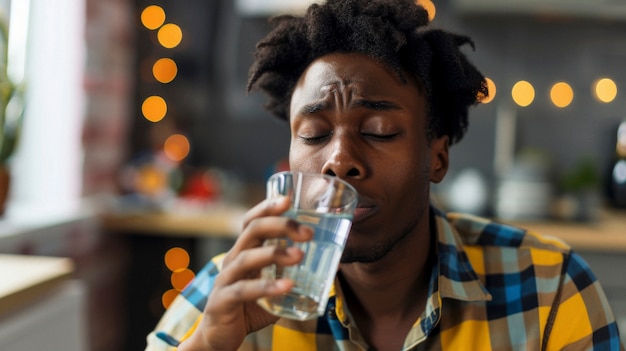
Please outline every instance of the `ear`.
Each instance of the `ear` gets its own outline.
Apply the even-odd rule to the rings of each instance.
[[[443,180],[447,172],[449,165],[449,137],[444,135],[431,141],[430,153],[430,181],[434,183],[438,183]]]

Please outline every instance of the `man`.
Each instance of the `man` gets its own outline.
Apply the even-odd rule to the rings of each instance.
[[[296,264],[302,257],[302,251],[261,246],[265,239],[285,236],[300,242],[312,238],[312,230],[280,215],[290,206],[285,200],[262,202],[247,213],[241,234],[229,252],[211,261],[169,309],[148,340],[148,350],[251,350],[528,350],[621,350],[618,329],[601,288],[581,258],[559,241],[469,216],[446,215],[429,205],[429,186],[442,180],[448,168],[448,147],[461,139],[467,127],[468,108],[487,94],[483,77],[458,49],[471,39],[442,31],[426,29],[428,14],[411,0],[330,0],[324,5],[313,5],[303,17],[282,16],[274,20],[274,29],[257,47],[256,60],[250,74],[249,89],[260,89],[269,95],[268,109],[288,122],[291,128],[290,169],[329,174],[347,180],[359,191],[359,204],[325,315],[315,320],[302,322],[278,318],[265,312],[255,302],[258,297],[285,293],[293,286],[290,280],[260,281],[259,269],[270,264]]]

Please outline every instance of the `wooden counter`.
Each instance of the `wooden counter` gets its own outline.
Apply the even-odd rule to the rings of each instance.
[[[626,211],[606,210],[601,212],[598,221],[593,223],[562,222],[556,221],[525,222],[521,221],[517,222],[512,222],[513,225],[543,234],[557,237],[561,239],[578,251],[597,251],[620,252],[626,253]]]
[[[4,315],[5,313],[25,305],[39,297],[45,296],[48,291],[69,277],[72,273],[74,269],[73,262],[67,258],[60,258],[36,256],[18,255],[10,255],[0,254],[0,316]]]
[[[100,218],[105,229],[116,231],[163,236],[202,237],[236,237],[242,228],[243,216],[248,209],[236,206],[220,206],[201,213],[185,214],[181,213],[153,212],[133,213],[129,214],[113,213],[102,214]]]
[[[202,214],[187,215],[164,213],[118,214],[109,214],[101,216],[105,228],[112,230],[151,234],[151,235],[201,237],[236,237],[241,227],[242,219],[246,209],[238,207],[220,207]],[[599,222],[594,223],[559,222],[555,221],[531,222],[507,222],[513,225],[560,238],[577,250],[622,252],[626,253],[626,211],[602,211]]]

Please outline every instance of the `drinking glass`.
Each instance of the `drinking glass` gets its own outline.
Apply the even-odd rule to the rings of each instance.
[[[315,232],[312,240],[307,242],[293,242],[287,238],[267,239],[264,244],[284,247],[295,246],[304,251],[304,257],[298,264],[290,266],[271,265],[262,269],[261,274],[262,279],[273,279],[288,278],[294,282],[294,286],[290,292],[279,296],[266,297],[258,299],[257,303],[270,313],[282,317],[299,320],[307,320],[322,315],[325,310],[330,289],[333,283],[350,229],[358,198],[356,190],[349,184],[339,178],[319,173],[289,172],[280,172],[270,177],[267,183],[267,199],[285,195],[291,199],[291,206],[284,215],[294,219],[301,223],[313,227]]]

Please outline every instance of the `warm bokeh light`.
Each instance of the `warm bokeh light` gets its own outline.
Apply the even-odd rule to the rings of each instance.
[[[170,49],[175,47],[179,45],[182,40],[182,32],[181,28],[177,25],[172,23],[169,23],[162,26],[159,30],[157,36],[159,43],[164,47]]]
[[[488,96],[484,96],[483,94],[479,92],[478,95],[478,100],[482,103],[486,104],[490,102],[495,98],[496,94],[496,86],[494,82],[489,78],[485,78],[485,80],[487,84],[488,92]]]
[[[167,112],[167,104],[163,98],[159,96],[150,96],[143,101],[142,108],[142,112],[144,117],[148,120],[152,122],[157,122],[163,119]]]
[[[161,58],[154,63],[152,70],[153,75],[156,80],[162,83],[168,83],[172,81],[176,76],[178,72],[178,69],[175,61],[170,58]]]
[[[569,106],[573,100],[574,96],[573,90],[570,85],[564,82],[558,82],[553,85],[550,91],[550,98],[553,104],[558,107],[563,108]]]
[[[171,276],[171,283],[173,288],[181,292],[185,287],[196,275],[189,269],[185,269],[179,271],[173,272]]]
[[[515,103],[520,106],[523,107],[529,106],[533,101],[535,96],[535,91],[531,83],[524,81],[519,81],[513,86],[512,91],[512,97]]]
[[[167,175],[161,170],[151,165],[145,165],[138,169],[137,175],[134,186],[136,190],[140,193],[152,195],[160,192],[167,187]]]
[[[167,138],[164,144],[164,152],[167,157],[174,161],[180,161],[184,159],[189,154],[190,150],[190,143],[188,139],[184,135],[178,134],[174,134]]]
[[[185,249],[178,247],[173,247],[168,250],[164,256],[164,261],[166,266],[170,271],[174,272],[183,270],[187,268],[190,262],[190,258],[188,253]]]
[[[416,0],[417,4],[422,6],[428,13],[429,20],[431,21],[435,18],[436,14],[436,7],[432,1],[430,0]]]
[[[148,29],[153,30],[159,28],[165,21],[166,16],[164,10],[160,6],[154,5],[150,5],[143,10],[141,14],[141,21],[144,26]]]
[[[165,309],[167,309],[178,295],[180,293],[178,290],[174,289],[170,289],[163,293],[161,300],[162,300],[162,304]]]
[[[594,82],[592,89],[594,97],[601,102],[607,103],[612,102],[616,98],[617,94],[617,85],[612,79],[608,78],[601,78]]]

